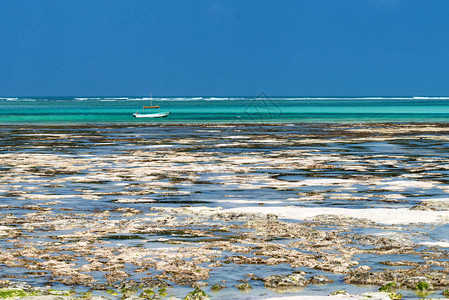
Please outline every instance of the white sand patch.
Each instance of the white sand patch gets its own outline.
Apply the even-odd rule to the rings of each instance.
[[[215,200],[212,202],[227,203],[237,203],[241,204],[248,203],[252,203],[259,204],[257,203],[272,204],[281,204],[285,202],[281,201],[277,201],[267,200],[268,201],[260,200]]]
[[[240,164],[257,164],[261,163],[261,160],[257,158],[245,157],[246,158],[239,159],[238,162]]]
[[[351,171],[355,171],[364,172],[368,170],[368,168],[364,166],[357,166],[359,165],[353,166],[344,166],[343,164],[342,168],[345,170]]]
[[[122,203],[149,203],[156,202],[156,200],[150,198],[132,199],[121,198],[116,200],[113,202]]]
[[[222,144],[217,144],[216,147],[228,147],[242,145],[241,143],[220,143]]]
[[[318,187],[326,186],[330,186],[334,187],[337,186],[341,188],[350,189],[356,189],[351,186],[358,183],[357,181],[347,179],[327,178],[323,178],[321,179],[308,179],[297,181],[270,180],[270,185],[279,189],[286,188],[295,188],[303,186],[320,186]]]
[[[96,195],[88,194],[86,195],[81,195],[81,198],[87,200],[98,200],[102,198],[102,197]]]
[[[366,219],[378,223],[391,225],[396,224],[429,223],[449,223],[449,211],[425,211],[411,210],[403,208],[395,209],[378,208],[362,209],[337,208],[325,207],[295,207],[291,206],[285,207],[273,206],[271,207],[242,207],[224,210],[223,212],[257,213],[268,214],[274,214],[283,219],[304,220],[313,218],[319,215],[333,215],[364,219]]]
[[[223,211],[221,207],[217,207],[213,208],[214,207],[199,206],[195,206],[197,207],[185,207],[179,208],[186,212],[195,213],[195,214],[200,213],[203,215],[210,215],[221,212]],[[166,207],[158,207],[157,210],[173,211],[177,210],[176,208]]]
[[[279,297],[267,298],[270,300],[334,300],[345,299],[360,300],[364,299],[377,300],[390,300],[388,293],[384,292],[370,292],[359,295],[355,295],[345,294],[340,295],[318,296],[306,296],[308,295],[300,296],[293,296]]]
[[[420,201],[425,202],[439,202],[449,204],[449,198],[430,198],[428,199],[423,199]]]
[[[55,195],[37,194],[25,194],[21,196],[25,197],[24,198],[36,200],[46,200],[61,199],[76,198],[80,196],[78,195]]]
[[[349,180],[333,178],[324,178],[322,179],[308,179],[298,182],[300,185],[311,186],[321,186],[340,185],[349,185],[356,184],[357,182],[353,180]]]
[[[281,140],[267,139],[261,140],[263,139],[255,139],[257,140],[252,140],[252,142],[257,143],[284,143],[285,141],[286,140]]]
[[[150,146],[146,146],[146,148],[171,148],[176,146],[174,145],[148,145]]]
[[[331,300],[336,299],[334,300],[347,299],[365,299],[356,296],[344,295],[337,295],[333,296],[291,296],[283,297],[269,298],[266,300]]]
[[[394,134],[405,133],[413,131],[419,131],[427,133],[430,132],[437,132],[444,131],[448,130],[445,128],[439,127],[435,126],[425,126],[421,127],[417,126],[407,127],[379,128],[378,127],[377,132],[387,134]],[[360,132],[370,132],[374,129],[370,128],[356,128],[354,129],[347,129],[347,131]],[[391,140],[384,137],[380,138],[377,139],[380,141]],[[376,139],[375,138],[371,137],[367,138],[364,139],[371,141]],[[358,139],[363,141],[363,138]],[[422,136],[425,137],[425,135]]]
[[[14,228],[6,226],[0,226],[0,237],[3,236],[7,236],[9,231],[13,231],[14,229]]]
[[[211,133],[216,132],[222,132],[219,130],[204,130],[200,129],[198,130],[194,130],[197,132],[207,132]]]
[[[236,135],[234,136],[223,136],[223,138],[234,139],[249,139],[252,137],[248,136],[240,135],[241,136]]]
[[[383,196],[386,198],[393,199],[402,199],[407,198],[404,195],[400,194],[388,194]]]
[[[435,184],[431,182],[426,181],[406,180],[396,180],[391,181],[382,181],[376,184],[380,187],[384,189],[391,190],[405,190],[411,188],[429,189],[435,187]]]
[[[285,199],[288,201],[322,201],[326,200],[325,195],[319,194],[315,195],[309,195],[304,197],[300,197],[296,198],[292,197]]]
[[[425,246],[434,247],[434,246],[436,247],[449,248],[449,242],[447,241],[440,241],[436,242],[424,242],[418,243]]]
[[[241,190],[253,190],[257,189],[257,190],[266,186],[265,184],[260,184],[253,183],[249,184],[238,184],[238,188]]]

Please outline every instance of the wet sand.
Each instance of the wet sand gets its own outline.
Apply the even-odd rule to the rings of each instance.
[[[65,297],[92,296],[111,298],[138,296],[147,297],[150,290],[159,296],[184,298],[190,292],[203,290],[210,298],[251,299],[304,296],[326,296],[338,290],[345,290],[354,295],[377,291],[381,286],[394,281],[398,291],[409,299],[420,297],[415,287],[421,282],[426,282],[433,297],[443,297],[442,293],[449,285],[448,241],[449,205],[448,190],[449,124],[306,124],[266,125],[245,125],[83,126],[0,126],[0,288],[25,290],[53,297],[49,287],[58,291],[74,289]]]

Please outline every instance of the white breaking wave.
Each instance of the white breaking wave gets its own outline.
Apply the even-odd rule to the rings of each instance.
[[[424,100],[449,100],[449,96],[443,97],[424,97],[421,96],[417,97],[413,97],[413,99]]]
[[[153,100],[168,101],[197,101],[201,100],[208,101],[233,101],[237,100],[244,101],[250,101],[259,100],[263,101],[268,99],[271,100],[281,100],[288,101],[292,100],[297,101],[329,100],[337,101],[340,100],[449,100],[449,96],[447,97],[379,97],[315,97],[288,97],[270,96],[265,97],[167,97],[153,98]]]
[[[216,97],[211,97],[207,98],[204,98],[204,100],[229,100],[232,98],[222,97],[224,98]]]
[[[72,100],[81,101],[90,101],[94,100],[103,101],[148,101],[152,100],[157,101],[256,101],[276,100],[279,101],[312,101],[316,100],[327,101],[325,100],[334,101],[344,100],[349,101],[353,100],[368,101],[372,100],[375,101],[384,101],[393,100],[398,101],[405,100],[403,101],[412,100],[449,100],[449,96],[437,96],[439,97],[432,96],[388,97],[375,96],[369,97],[301,97],[295,97],[291,96],[283,97],[277,96],[255,97],[197,97],[155,97],[151,98],[147,97],[79,97],[62,99],[44,98],[25,98],[21,99],[16,97],[0,97],[0,100],[5,101],[44,101],[48,100],[57,101],[68,101]]]
[[[100,100],[103,98],[98,98],[99,97],[95,98],[74,98],[74,100],[82,101],[91,100]]]
[[[144,97],[145,98],[130,98],[127,100],[138,101],[148,101],[152,99],[148,98]]]
[[[434,99],[449,100],[449,97],[268,97],[269,99],[276,100],[419,100]],[[253,98],[256,99],[260,99],[262,100],[266,98]]]

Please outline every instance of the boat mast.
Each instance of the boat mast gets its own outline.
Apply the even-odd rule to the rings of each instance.
[[[147,108],[151,109],[152,108],[159,108],[159,107],[158,105],[154,106],[153,107],[152,100],[152,94],[150,91],[150,106],[143,106],[143,109]]]

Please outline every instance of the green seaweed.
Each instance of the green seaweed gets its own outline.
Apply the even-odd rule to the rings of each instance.
[[[388,294],[390,298],[390,299],[395,300],[402,299],[403,295],[401,293],[392,292],[388,293]]]
[[[195,290],[186,295],[187,296],[183,299],[186,300],[202,300],[209,299],[208,295],[201,289],[198,287],[196,287]]]
[[[57,290],[52,289],[48,290],[48,292],[50,295],[64,296],[68,296],[66,297],[76,294],[75,290],[71,289],[72,290]]]
[[[218,284],[213,284],[215,285],[211,286],[211,291],[214,292],[214,293],[219,291],[227,287],[221,284],[217,283]]]
[[[251,289],[252,291],[252,287],[247,283],[241,283],[243,284],[239,284],[235,286],[242,292],[246,292],[246,293],[250,291]]]
[[[449,298],[449,289],[446,289],[442,291],[443,296],[446,296],[444,297]]]
[[[155,295],[155,293],[152,289],[149,289],[145,290],[141,293],[139,297],[143,298],[144,299],[154,299]]]
[[[329,295],[348,295],[348,293],[344,290],[338,290],[333,292]]]
[[[92,297],[92,295],[93,295],[91,290],[88,291],[83,293],[81,293],[81,298],[86,298],[88,299]]]
[[[420,291],[427,291],[431,288],[430,287],[429,283],[425,282],[426,281],[422,281],[418,283],[417,284],[415,288]]]
[[[422,282],[417,283],[415,287],[415,293],[420,297],[426,297],[433,292],[429,291],[431,290],[431,288],[430,284],[424,281],[420,281]]]
[[[5,288],[1,288],[0,291],[0,299],[4,299],[13,298],[20,297],[18,298],[24,297],[35,296],[40,295],[40,293],[36,291],[27,292],[21,289],[15,289]]]
[[[106,289],[108,290],[104,291],[108,294],[115,296],[119,295],[118,294],[118,292],[114,290],[110,289]]]
[[[166,288],[160,288],[158,291],[159,296],[163,297],[167,296],[167,292]]]
[[[397,283],[395,282],[388,282],[378,289],[379,292],[391,292],[395,291],[398,287]]]

